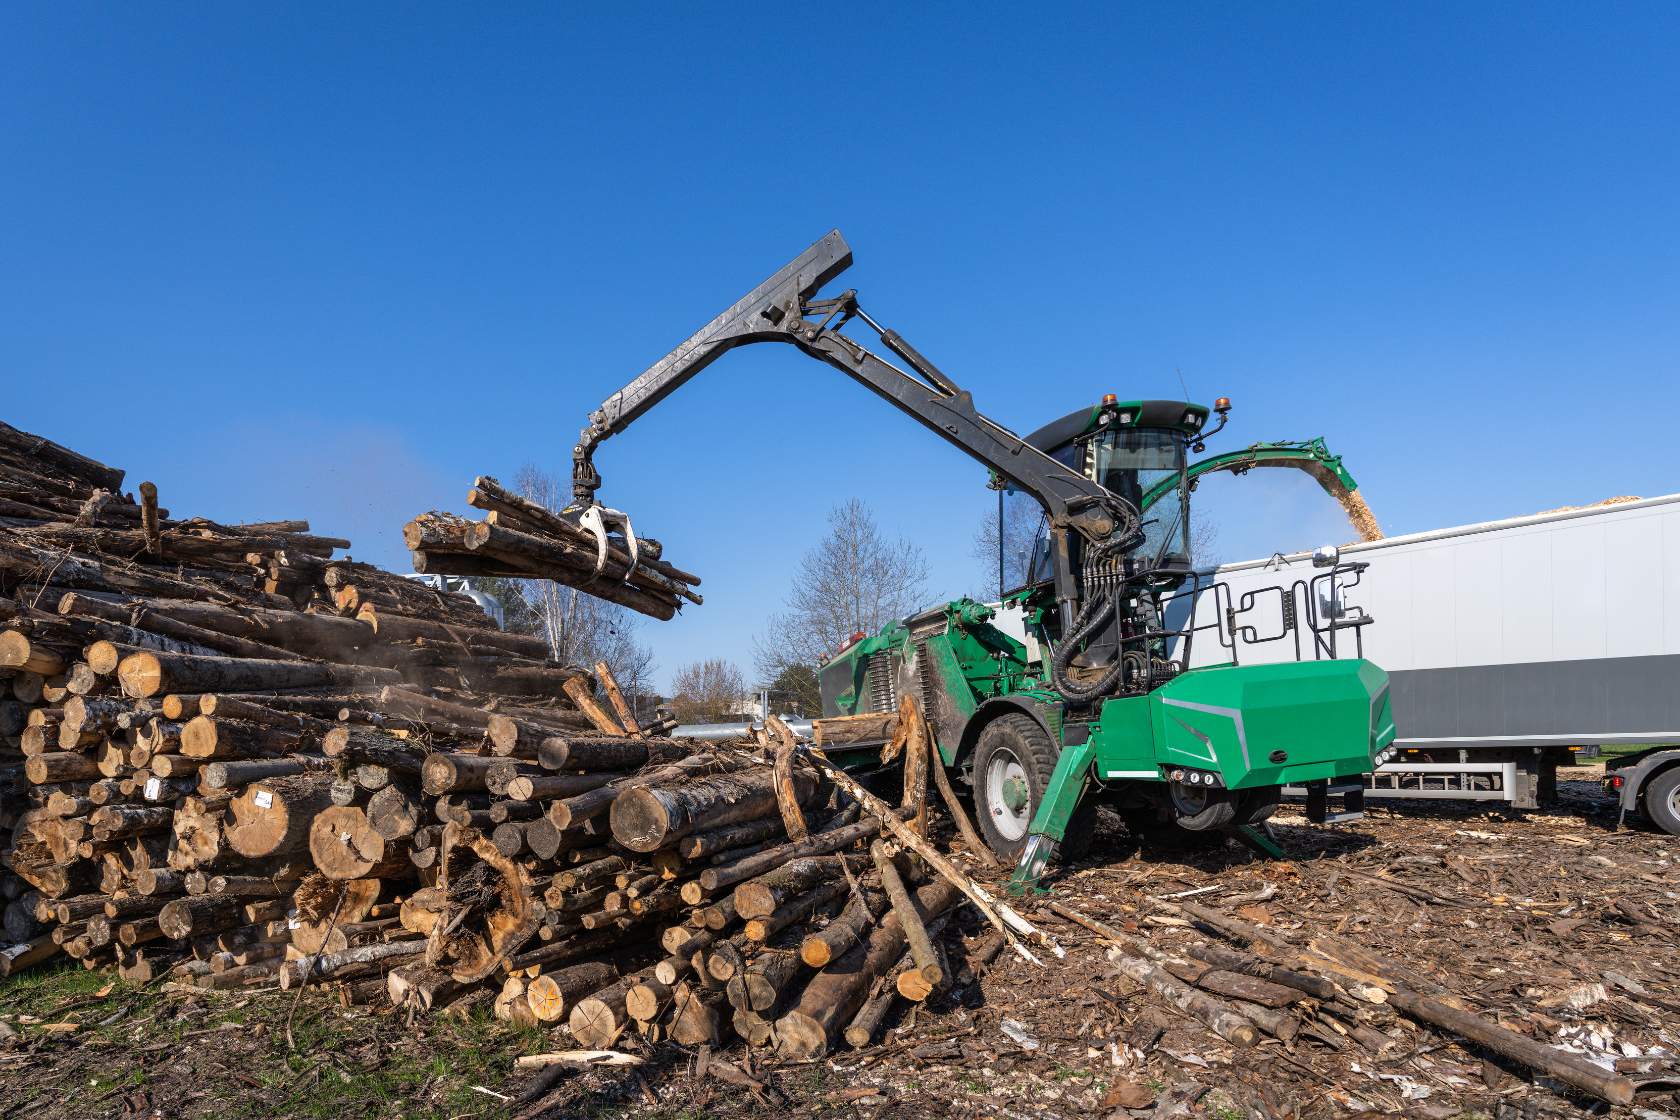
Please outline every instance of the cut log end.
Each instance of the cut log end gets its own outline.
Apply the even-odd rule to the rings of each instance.
[[[125,695],[136,698],[147,698],[155,695],[163,689],[164,673],[160,659],[153,653],[139,651],[122,658],[117,667],[118,682]]]

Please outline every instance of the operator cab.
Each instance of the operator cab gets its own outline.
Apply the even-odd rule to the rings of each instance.
[[[1097,406],[1078,409],[1026,436],[1026,442],[1116,494],[1143,513],[1144,542],[1133,554],[1137,572],[1149,572],[1157,582],[1175,582],[1192,571],[1187,474],[1188,451],[1202,439],[1210,411],[1206,406],[1178,401],[1120,401],[1110,393]],[[1029,568],[1028,582],[1036,584],[1053,578],[1047,526],[1041,519]],[[1218,411],[1228,408],[1222,397]]]

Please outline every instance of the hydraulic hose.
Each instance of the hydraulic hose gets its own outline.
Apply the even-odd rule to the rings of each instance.
[[[1104,594],[1093,595],[1075,618],[1069,633],[1063,636],[1052,659],[1053,683],[1064,698],[1077,704],[1083,704],[1110,693],[1124,670],[1124,658],[1117,658],[1111,668],[1097,681],[1089,685],[1077,685],[1068,675],[1068,670],[1079,643],[1106,620],[1107,616],[1117,609],[1120,592],[1116,589]]]

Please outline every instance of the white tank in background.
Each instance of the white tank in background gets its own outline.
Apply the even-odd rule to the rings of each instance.
[[[474,601],[486,615],[494,621],[498,629],[505,629],[505,611],[501,603],[491,596],[473,587],[470,579],[463,577],[433,574],[408,573],[405,577],[439,591],[460,594]]]

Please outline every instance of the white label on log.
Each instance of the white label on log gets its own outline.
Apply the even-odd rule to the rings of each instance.
[[[271,792],[267,790],[259,790],[254,794],[253,801],[257,808],[262,809],[266,809],[272,806],[273,802],[273,796]]]
[[[144,788],[143,795],[146,800],[158,800],[161,789],[161,780],[156,776],[148,778]]]
[[[301,924],[300,920],[295,916],[290,916],[287,920],[286,925],[289,930],[294,930],[299,928]]]

